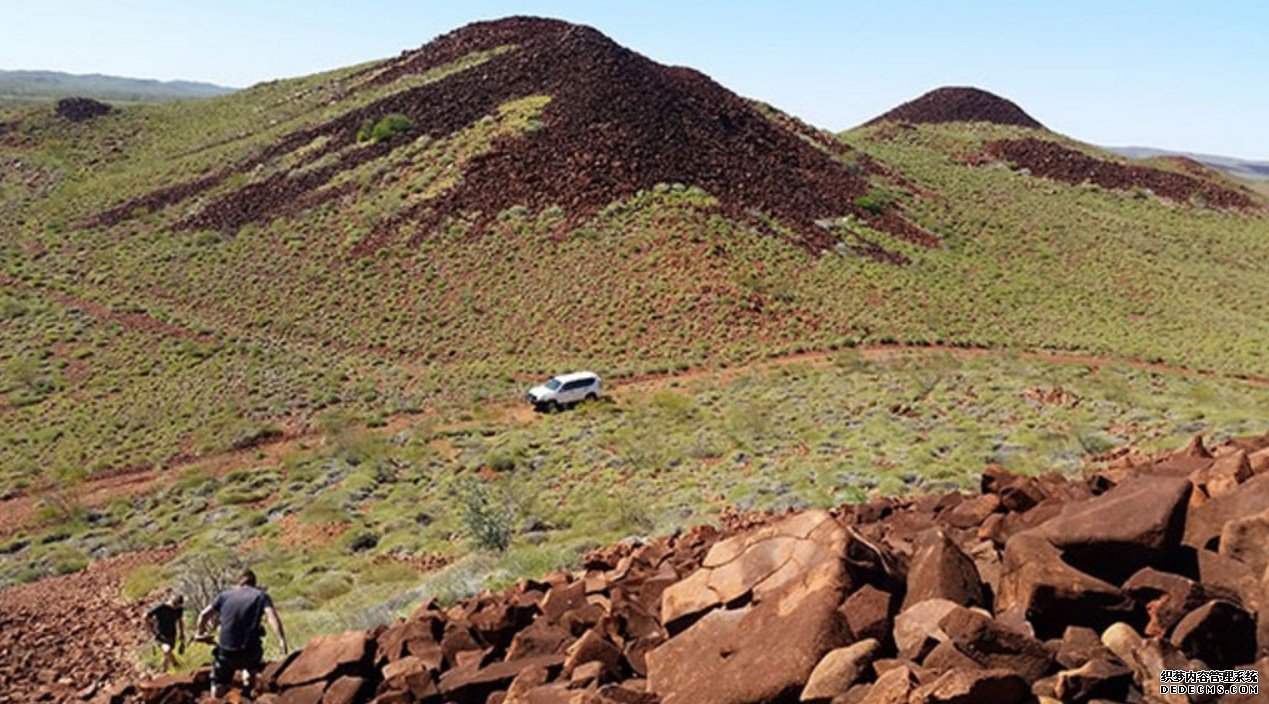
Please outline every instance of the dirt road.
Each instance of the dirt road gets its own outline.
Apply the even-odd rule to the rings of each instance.
[[[164,470],[140,469],[89,479],[76,489],[75,501],[82,507],[98,507],[112,500],[146,493],[180,476],[173,469],[194,469],[215,477],[238,469],[279,460],[284,456],[302,450],[301,445],[318,445],[326,440],[320,432],[311,427],[281,435],[255,447],[219,453],[208,457],[176,462]],[[999,357],[1015,354],[1024,360],[1064,365],[1104,366],[1135,369],[1161,374],[1235,381],[1269,389],[1269,378],[1257,376],[1230,376],[1157,362],[1047,351],[1018,351],[990,348],[973,348],[930,345],[874,345],[852,348],[866,361],[887,361],[910,355],[946,354],[959,359]],[[683,383],[706,378],[716,378],[724,382],[751,372],[797,364],[828,367],[842,350],[806,352],[770,358],[735,367],[687,369],[681,372],[639,375],[608,380],[608,389],[621,395],[651,392],[673,382]],[[31,522],[41,506],[40,491],[0,501],[0,540],[21,529],[34,527]],[[484,406],[504,420],[519,423],[536,422],[536,415],[524,403],[509,399],[487,399]],[[384,426],[368,431],[391,435],[435,413],[425,412],[392,416]]]

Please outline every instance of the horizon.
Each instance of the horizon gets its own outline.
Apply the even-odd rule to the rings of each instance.
[[[85,0],[56,0],[44,3],[0,0],[0,12],[17,20],[0,27],[0,69],[127,77],[141,80],[198,82],[237,88],[389,58],[467,24],[514,15],[543,15],[593,27],[619,43],[660,63],[695,68],[741,96],[767,102],[818,127],[840,132],[940,86],[974,86],[1012,100],[1051,130],[1097,145],[1152,148],[1253,161],[1269,160],[1269,137],[1258,126],[1269,109],[1269,94],[1245,90],[1269,69],[1269,57],[1246,52],[1269,19],[1269,9],[1229,2],[1203,4],[1127,2],[1108,7],[1083,0],[1058,7],[1015,7],[1006,2],[950,2],[924,8],[919,3],[826,5],[808,1],[773,9],[758,3],[703,3],[688,7],[657,1],[627,7],[559,1],[490,0],[457,8],[384,0],[355,7],[336,2],[305,4],[287,0],[262,7],[240,0],[217,3],[216,7],[170,7],[155,0],[128,0],[103,8]]]

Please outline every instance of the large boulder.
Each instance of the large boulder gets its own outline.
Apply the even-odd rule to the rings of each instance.
[[[827,653],[848,643],[850,635],[838,609],[849,581],[844,562],[846,531],[826,513],[812,512],[753,531],[738,541],[725,541],[711,550],[700,572],[720,573],[719,589],[734,590],[741,584],[752,584],[746,604],[737,608],[713,608],[682,632],[647,654],[648,686],[666,704],[751,704],[797,697],[813,671]],[[687,612],[675,610],[677,585],[667,590],[664,604],[673,605],[669,613],[681,616]],[[775,552],[786,553],[787,560],[774,559]],[[700,579],[694,575],[688,578],[696,586]]]
[[[775,593],[805,573],[809,567],[826,561],[841,560],[845,549],[845,531],[829,513],[822,511],[808,511],[768,526],[720,541],[708,552],[701,568],[685,579],[665,589],[662,596],[661,621],[673,632],[692,619],[713,608],[737,602],[752,595],[756,599]]]
[[[1118,585],[1138,569],[1160,563],[1180,541],[1184,530],[1187,505],[1192,488],[1188,480],[1173,477],[1143,476],[1126,481],[1098,497],[1068,504],[1059,515],[1038,528],[1036,533],[1061,550],[1063,560],[1081,571]]]
[[[277,686],[284,689],[319,681],[331,680],[342,674],[356,674],[364,672],[373,658],[373,643],[366,631],[351,631],[340,634],[312,638],[297,658],[277,676]]]
[[[1194,610],[1181,619],[1171,633],[1170,641],[1189,657],[1202,661],[1213,668],[1228,669],[1253,661],[1256,653],[1256,622],[1254,617],[1241,608],[1227,601],[1213,600]]]
[[[1035,532],[1025,532],[1011,537],[1005,548],[1000,589],[996,602],[996,612],[1015,610],[1023,613],[1041,638],[1057,637],[1070,625],[1087,626],[1099,630],[1116,621],[1131,617],[1132,603],[1114,585],[1075,569],[1064,561],[1062,554],[1049,540]]]
[[[1259,513],[1269,508],[1269,474],[1259,474],[1240,485],[1233,491],[1191,509],[1186,519],[1183,543],[1196,548],[1218,549],[1219,539],[1226,523]]]

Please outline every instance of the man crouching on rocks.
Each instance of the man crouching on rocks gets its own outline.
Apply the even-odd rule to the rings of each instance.
[[[211,679],[211,696],[215,700],[228,691],[236,672],[243,672],[243,693],[249,696],[255,674],[263,667],[262,620],[267,619],[269,626],[279,640],[282,655],[288,654],[288,647],[282,624],[269,596],[256,587],[256,575],[248,569],[242,572],[237,586],[221,593],[199,614],[196,630],[196,639],[203,639],[213,617],[218,615],[220,623],[218,640],[213,652],[214,660]]]

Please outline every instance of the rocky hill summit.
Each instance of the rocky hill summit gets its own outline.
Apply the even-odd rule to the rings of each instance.
[[[866,123],[870,125],[886,121],[914,123],[987,122],[1002,125],[1010,125],[1040,129],[1045,127],[1015,103],[998,95],[973,87],[941,87],[902,104]]]
[[[411,143],[407,138],[359,143],[360,129],[393,114],[404,116],[415,131],[438,140],[497,112],[511,100],[547,97],[538,128],[504,139],[466,166],[459,183],[435,197],[410,206],[361,245],[364,253],[392,243],[404,229],[423,239],[448,220],[470,218],[477,233],[508,207],[562,207],[567,214],[566,228],[577,225],[606,206],[663,183],[699,186],[717,199],[726,216],[762,227],[769,216],[791,228],[798,242],[814,252],[834,247],[841,239],[816,223],[849,214],[881,231],[930,247],[938,240],[894,211],[881,212],[856,203],[870,189],[869,170],[880,168],[862,156],[863,168],[842,162],[827,147],[760,112],[758,108],[693,69],[664,66],[617,44],[593,28],[548,19],[514,17],[469,25],[353,77],[354,84],[373,87],[407,77],[444,74],[439,78],[361,105],[352,94],[347,112],[314,127],[297,130],[243,163],[153,193],[103,212],[93,223],[110,225],[144,212],[186,202],[260,166],[287,161],[292,165],[265,181],[248,184],[211,199],[182,221],[184,228],[232,231],[248,222],[262,222],[349,195],[350,185],[338,176]],[[449,72],[454,61],[485,52],[475,67]]]
[[[977,492],[876,499],[863,504],[776,516],[733,516],[719,529],[703,526],[669,538],[627,542],[591,553],[579,574],[555,574],[446,608],[429,602],[393,625],[320,638],[265,669],[259,702],[274,704],[426,702],[468,704],[584,703],[747,704],[786,702],[926,704],[1021,704],[1025,702],[1199,702],[1212,697],[1158,694],[1160,670],[1258,669],[1261,682],[1269,673],[1269,622],[1262,604],[1269,581],[1269,440],[1269,436],[1230,442],[1210,452],[1198,439],[1178,452],[1149,457],[1117,452],[1081,481],[1053,475],[1032,478],[989,467]],[[111,701],[174,704],[195,701],[206,685],[207,672],[140,683],[111,693]],[[1264,701],[1235,695],[1225,702]]]

